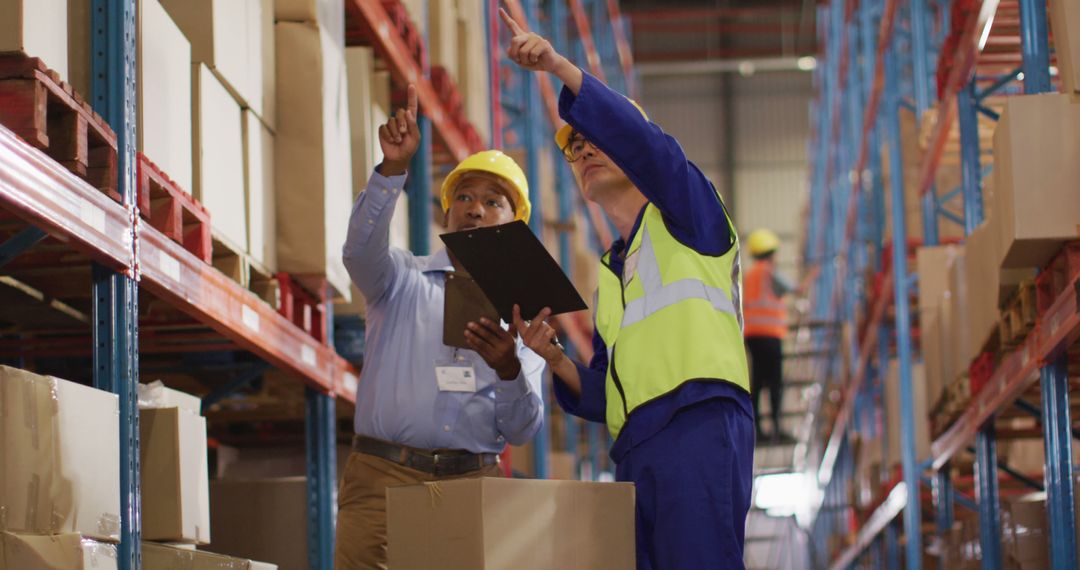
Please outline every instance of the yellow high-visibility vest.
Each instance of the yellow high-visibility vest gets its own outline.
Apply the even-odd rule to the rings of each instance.
[[[728,382],[749,391],[749,377],[742,332],[741,283],[738,240],[724,255],[712,256],[700,253],[678,241],[669,231],[659,209],[649,203],[637,232],[631,238],[625,259],[622,280],[610,267],[610,252],[602,258],[596,307],[596,327],[607,348],[606,411],[607,425],[613,437],[617,437],[629,414],[639,406],[671,392],[684,383],[699,380]]]

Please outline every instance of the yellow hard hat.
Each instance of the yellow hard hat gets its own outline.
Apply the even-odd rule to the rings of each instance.
[[[452,172],[444,179],[441,188],[441,203],[444,213],[449,210],[452,194],[462,176],[470,172],[486,172],[498,176],[506,181],[517,194],[510,197],[515,208],[515,220],[520,220],[528,222],[531,214],[531,203],[529,199],[528,183],[525,174],[517,163],[509,156],[498,150],[488,150],[476,153],[468,157],[456,166]]]
[[[571,135],[574,129],[571,125],[567,124],[559,128],[555,134],[554,139],[557,145],[560,150],[564,149],[569,141]],[[648,116],[642,107],[634,100],[627,98],[641,114],[648,121]]]
[[[747,243],[750,253],[755,257],[767,254],[776,250],[780,245],[780,239],[775,233],[767,229],[757,229],[750,234],[747,239]]]

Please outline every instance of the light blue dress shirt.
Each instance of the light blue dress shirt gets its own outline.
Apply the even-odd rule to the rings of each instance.
[[[477,453],[500,453],[507,443],[519,445],[531,439],[543,423],[542,379],[548,370],[545,361],[517,340],[517,352],[522,368],[516,380],[502,381],[475,351],[453,348],[442,343],[446,272],[454,270],[445,249],[423,258],[389,245],[389,229],[398,197],[405,184],[406,175],[385,177],[373,171],[366,188],[353,207],[343,254],[344,265],[367,302],[366,325],[366,353],[356,397],[355,433],[422,449],[462,449]],[[475,393],[440,391],[436,377],[436,366],[473,366],[478,385]]]

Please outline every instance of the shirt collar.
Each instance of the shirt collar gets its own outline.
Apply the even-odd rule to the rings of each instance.
[[[424,257],[420,259],[420,268],[422,272],[440,272],[455,271],[445,247],[432,255]]]

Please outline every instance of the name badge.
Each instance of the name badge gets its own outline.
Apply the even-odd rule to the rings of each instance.
[[[436,366],[436,375],[438,386],[441,391],[458,392],[468,392],[472,393],[476,392],[477,388],[475,372],[473,367],[457,366]]]

